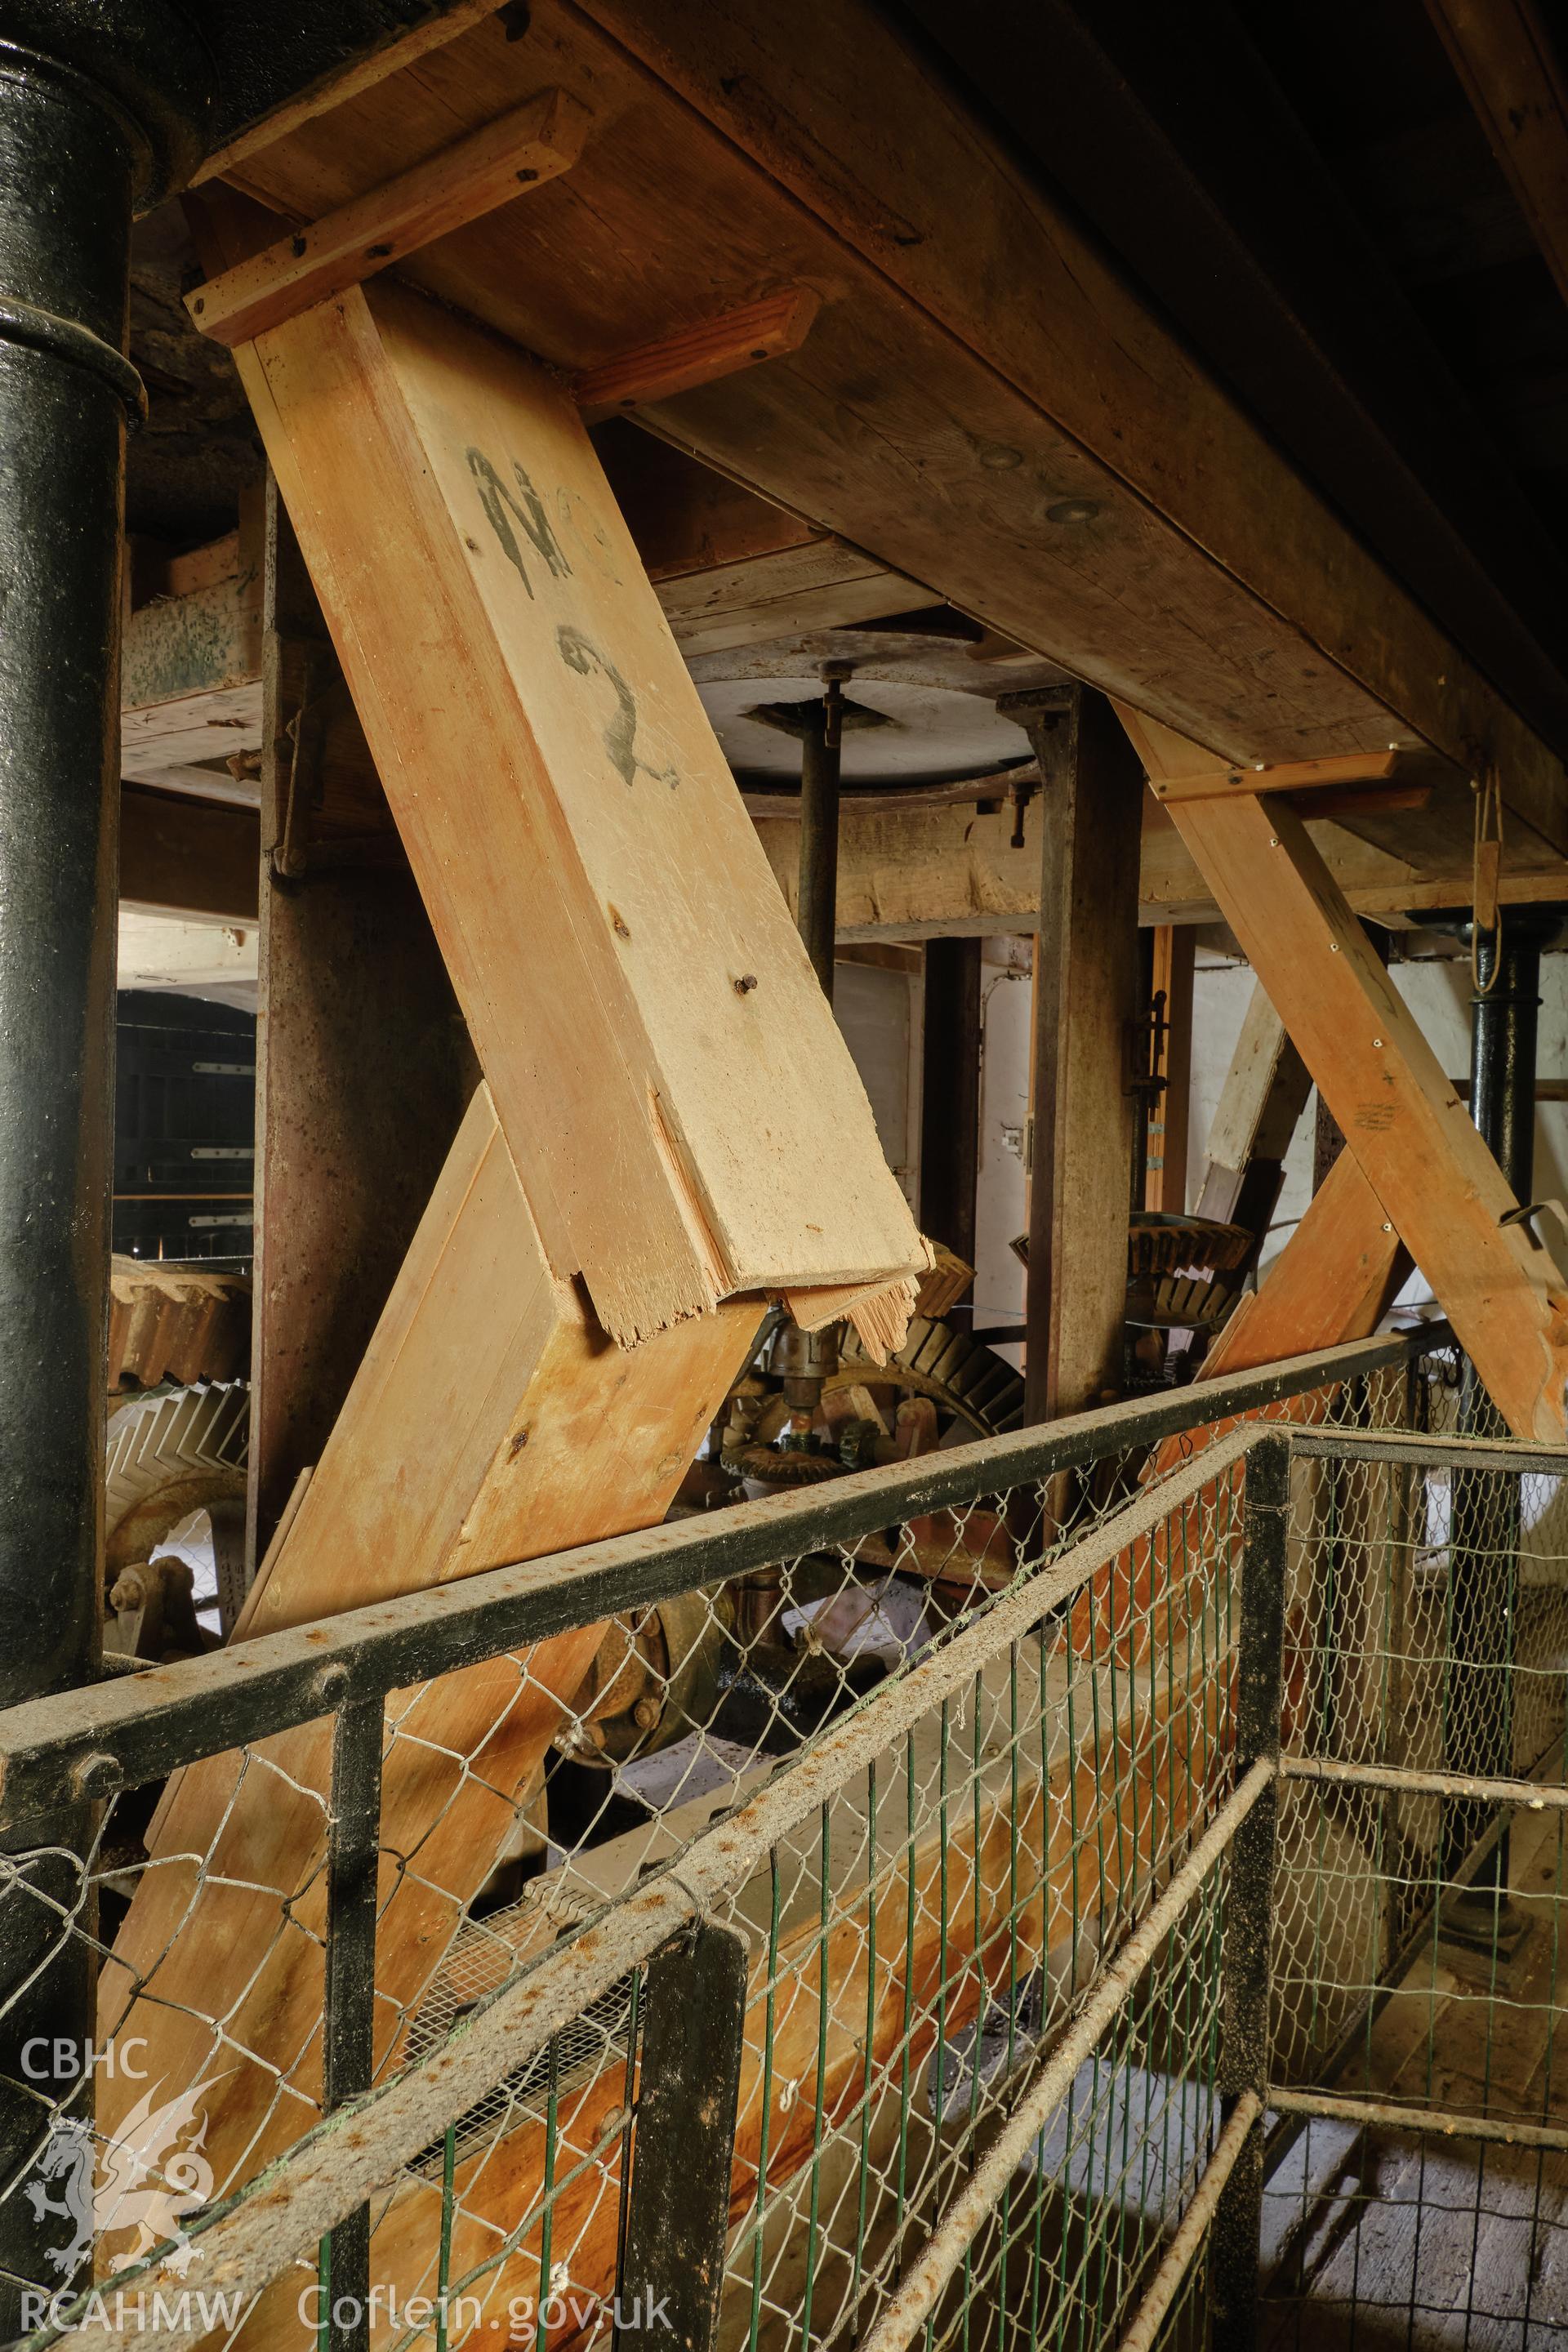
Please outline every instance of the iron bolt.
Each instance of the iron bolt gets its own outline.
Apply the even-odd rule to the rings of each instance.
[[[72,1769],[70,1779],[73,1794],[79,1798],[98,1798],[109,1796],[121,1785],[121,1772],[118,1761],[112,1755],[95,1751],[81,1759]]]

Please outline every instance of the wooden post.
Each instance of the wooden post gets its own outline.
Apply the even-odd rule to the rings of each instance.
[[[1256,1238],[1249,1263],[1254,1263],[1280,1194],[1284,1160],[1311,1087],[1310,1078],[1262,985],[1255,983],[1210,1130],[1205,1164],[1197,1187],[1196,1214],[1245,1226]]]
[[[841,755],[842,676],[847,665],[832,664],[824,667],[826,689],[820,709],[806,719],[801,733],[800,862],[796,922],[822,992],[831,1005],[834,997]]]
[[[1110,705],[1089,689],[1078,689],[1054,721],[1044,712],[1033,727],[1041,767],[1042,883],[1035,971],[1035,1037],[1029,1260],[1026,1310],[1027,1415],[1043,1421],[1081,1409],[1121,1384],[1134,1102],[1128,1085],[1131,1025],[1136,1016],[1138,885],[1142,776]]]
[[[932,940],[926,945],[924,965],[924,1018],[920,1174],[920,1207],[922,1230],[972,1265],[974,1260],[979,1127],[982,991],[982,940],[976,938]]]
[[[1162,925],[1153,929],[1152,997],[1161,1004],[1163,1026],[1155,1074],[1165,1082],[1150,1115],[1145,1206],[1150,1210],[1184,1216],[1186,1204],[1195,936],[1192,927]]]

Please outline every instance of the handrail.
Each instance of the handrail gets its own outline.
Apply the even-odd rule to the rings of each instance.
[[[0,1714],[0,1832],[11,1837],[55,1807],[142,1784],[204,1758],[317,1720],[345,1701],[374,1698],[606,1618],[822,1549],[852,1544],[887,1526],[1211,1426],[1328,1384],[1367,1376],[1444,1342],[1430,1328],[1372,1339],[983,1440],[784,1494],[537,1558],[231,1645],[206,1655],[24,1703]]]
[[[437,2139],[495,2082],[545,2047],[560,2028],[688,1924],[714,1907],[915,1720],[971,1686],[977,1671],[1070,1601],[1100,1570],[1262,1445],[1283,1444],[1283,1433],[1255,1425],[1233,1431],[1157,1487],[1147,1489],[1071,1546],[1060,1560],[1003,1592],[993,1605],[862,1701],[733,1811],[724,1814],[680,1852],[476,2005],[429,2059],[407,2067],[339,2107],[194,2227],[206,2297],[257,2294],[291,2264],[302,2244],[313,2245]],[[1118,1962],[1093,1990],[1078,2024],[1089,2045],[1088,2022],[1113,2006],[1274,1775],[1273,1761],[1258,1765],[1232,1792]],[[169,2352],[204,2333],[177,2298],[168,2320],[94,2333],[104,2352]],[[164,2288],[170,2277],[158,2252],[116,2274],[116,2286]],[[29,2342],[52,2342],[61,2330],[53,2323]]]

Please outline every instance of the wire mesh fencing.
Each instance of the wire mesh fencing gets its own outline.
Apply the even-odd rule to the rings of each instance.
[[[1434,1874],[1457,1869],[1483,1830],[1486,1811],[1396,1783],[1398,1773],[1436,1769],[1495,1777],[1532,1773],[1562,1748],[1568,1661],[1568,1490],[1559,1468],[1486,1466],[1497,1449],[1455,1442],[1439,1459],[1417,1441],[1394,1448],[1343,1433],[1329,1451],[1300,1454],[1295,1470],[1287,1612],[1283,1733],[1287,1751],[1362,1767],[1394,1767],[1396,1781],[1342,1781],[1331,1801],[1319,1789],[1292,1786],[1283,1801],[1275,1984],[1277,2076],[1319,2071],[1432,1908]]]
[[[1568,2088],[1559,2047],[1568,1782],[1563,1754],[1568,1665],[1568,1458],[1485,1440],[1337,1438],[1338,1459],[1308,1442],[1296,1469],[1287,1634],[1279,1870],[1274,1941],[1271,2169],[1263,2240],[1268,2344],[1463,2344],[1514,2350],[1557,2341],[1568,2322]]]
[[[1236,1707],[1244,1467],[1260,1420],[1384,1430],[1422,1412],[1437,1360],[1392,1342],[896,1465],[298,1629],[0,1717],[3,1953],[0,2246],[21,2320],[42,2343],[88,2318],[99,2339],[453,2346],[480,2334],[534,2347],[593,2342],[684,2294],[724,2344],[942,2341],[1026,2327],[1029,2343],[1098,2344],[1131,2325],[1187,2231],[1158,2327],[1194,2326],[1209,2298],[1205,2191],[1226,2128],[1218,2096],[1229,1836],[1204,1846],[1238,1792]],[[915,2320],[910,2286],[979,2180],[994,2184]],[[1055,2063],[1059,2090],[1030,2125],[1028,2104]]]

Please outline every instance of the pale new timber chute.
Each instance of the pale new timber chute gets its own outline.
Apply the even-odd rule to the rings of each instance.
[[[929,1255],[878,1145],[868,1104],[566,387],[544,367],[401,286],[342,282],[331,293],[237,349],[243,378],[484,1071],[477,1093],[320,1465],[247,1605],[243,1633],[259,1633],[658,1520],[749,1351],[768,1294],[786,1294],[805,1318],[826,1292],[879,1354],[900,1340]],[[321,2104],[323,1845],[332,1730],[328,1718],[269,1742],[265,1758],[213,1757],[170,1787],[149,1840],[153,1858],[101,1976],[101,2032],[146,2035],[149,2074],[206,2087],[207,2149],[221,2192],[306,2127]],[[405,1695],[384,1770],[374,2068],[397,2061],[407,2021],[497,1855],[604,1635],[593,1625]],[[236,1954],[253,1955],[219,2032],[195,2013]],[[114,2129],[121,2090],[105,2084],[100,2123]]]
[[[1231,1326],[1210,1364],[1215,1371],[1332,1343],[1372,1329],[1392,1285],[1400,1242],[1423,1272],[1513,1435],[1559,1447],[1568,1439],[1568,1287],[1549,1246],[1513,1217],[1520,1204],[1283,791],[1269,792],[1269,771],[1215,772],[1214,755],[1131,711],[1122,721],[1268,997],[1346,1139],[1346,1150],[1247,1310]],[[1382,769],[1374,754],[1357,767],[1374,783]]]

